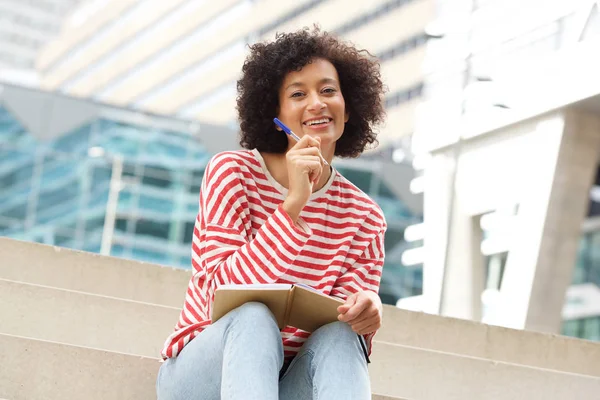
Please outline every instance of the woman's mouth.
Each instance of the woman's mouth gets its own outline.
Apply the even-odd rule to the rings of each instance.
[[[305,122],[302,124],[312,130],[318,130],[326,128],[331,125],[332,119],[333,118],[326,117],[322,117],[324,118],[313,119]]]

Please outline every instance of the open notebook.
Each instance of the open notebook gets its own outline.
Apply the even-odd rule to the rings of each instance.
[[[311,332],[326,324],[337,321],[338,313],[337,308],[344,303],[342,300],[325,295],[306,285],[298,284],[253,284],[249,285],[222,285],[215,292],[212,310],[212,322],[216,321],[230,311],[248,302],[259,302],[265,304],[275,316],[280,330],[289,325],[306,331]]]

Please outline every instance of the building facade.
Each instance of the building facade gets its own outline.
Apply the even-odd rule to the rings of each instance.
[[[81,25],[66,24],[62,34],[41,53],[37,66],[42,78],[43,89],[178,117],[197,119],[205,122],[236,126],[235,101],[237,80],[250,43],[275,39],[276,32],[294,31],[317,23],[323,29],[334,33],[379,57],[388,91],[386,101],[388,120],[380,135],[382,145],[399,143],[413,132],[414,111],[422,90],[421,64],[427,39],[424,29],[433,11],[433,0],[375,0],[366,2],[355,0],[301,0],[292,2],[273,0],[226,0],[215,2],[196,0],[113,0],[107,1]]]
[[[600,46],[600,17],[598,1],[464,1],[436,2],[436,16],[429,28],[436,40],[429,42],[424,62],[425,71],[423,101],[417,112],[416,131],[412,142],[416,165],[422,172],[411,184],[414,192],[424,192],[424,224],[419,228],[422,247],[408,253],[404,258],[424,268],[423,297],[418,299],[417,307],[426,311],[511,327],[563,333],[596,340],[600,340],[600,265],[598,261],[597,183],[600,142],[600,118],[597,50]]]
[[[65,17],[81,0],[5,0],[0,3],[0,80],[18,80],[27,79],[29,83],[36,84],[35,64],[40,50],[53,38],[59,33]]]

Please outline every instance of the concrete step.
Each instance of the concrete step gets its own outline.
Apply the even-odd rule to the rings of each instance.
[[[96,400],[128,400],[155,399],[155,381],[160,364],[156,359],[147,358],[58,343],[0,334],[0,398],[15,400],[73,400],[77,399]]]
[[[184,270],[129,260],[34,243],[26,242],[0,237],[0,278],[5,279],[125,299],[174,307],[182,307],[191,272]]]
[[[172,331],[179,315],[179,309],[175,308],[72,291],[10,281],[0,279],[0,333],[58,342],[150,357],[158,357],[164,341]]]
[[[600,343],[566,337],[559,335],[511,329],[483,324],[477,322],[403,310],[390,306],[384,306],[383,325],[375,337],[376,341],[385,342],[426,349],[510,363],[598,377],[600,377]]]
[[[516,365],[384,343],[373,354],[373,362],[370,367],[374,399],[382,400],[401,399],[426,400],[441,399],[452,400],[475,399],[498,400],[516,399],[541,400],[593,399],[600,391],[600,379],[592,377]],[[0,364],[4,367],[0,376],[0,398],[13,400],[96,399],[126,400],[131,399],[154,399],[155,378],[160,365],[157,359],[8,335],[0,334]]]
[[[497,400],[519,399],[528,400],[562,400],[598,398],[600,391],[600,378],[514,364],[411,347],[384,343],[377,343],[372,355],[372,363],[369,369],[373,392],[394,397],[406,398],[418,400],[435,400],[440,399],[451,400],[474,399]]]
[[[158,359],[148,358],[122,353],[104,351],[96,349],[9,335],[0,334],[0,365],[4,367],[0,376],[0,399],[21,400],[73,400],[77,399],[96,400],[148,400],[155,399],[155,381],[160,364]],[[407,400],[398,397],[374,394],[372,400]]]

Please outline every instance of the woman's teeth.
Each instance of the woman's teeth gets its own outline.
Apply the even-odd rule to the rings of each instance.
[[[317,124],[321,124],[329,122],[329,119],[327,118],[323,118],[323,119],[308,121],[306,124],[309,126],[315,125]]]

